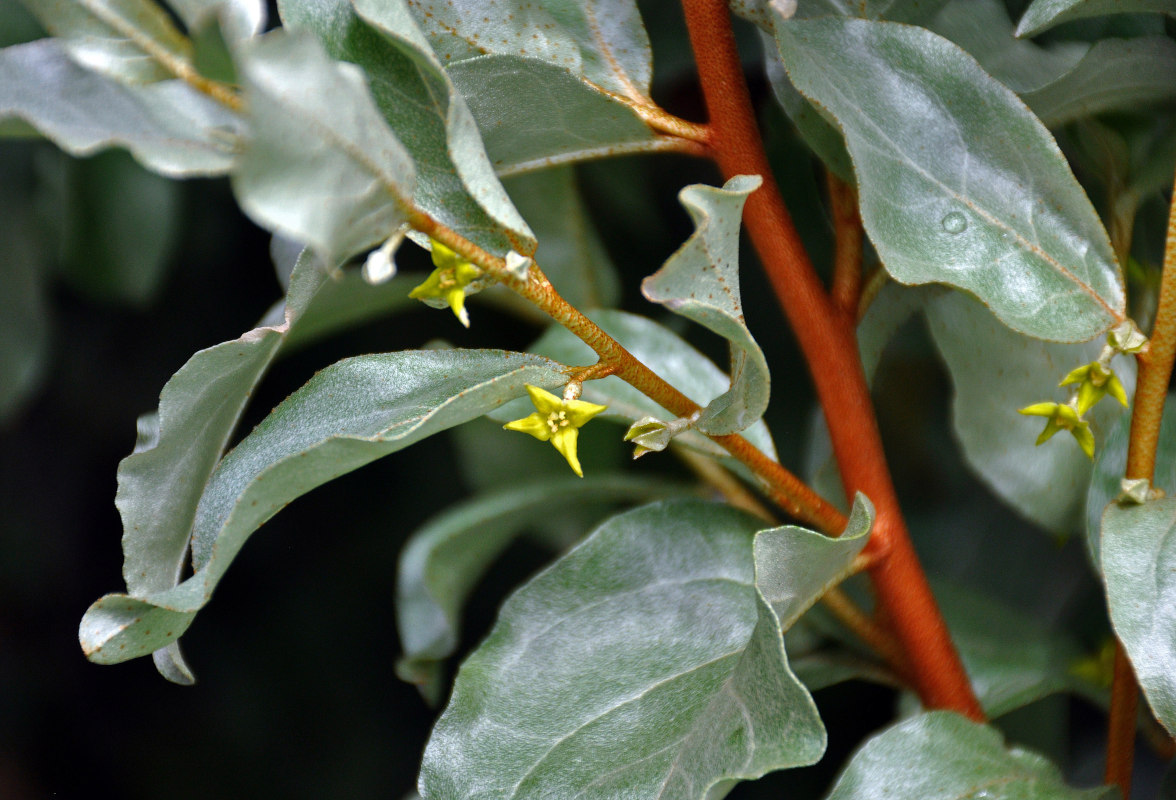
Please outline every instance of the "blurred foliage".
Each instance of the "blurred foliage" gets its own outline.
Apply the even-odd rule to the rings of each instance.
[[[185,640],[202,682],[186,690],[160,680],[146,659],[112,670],[89,665],[76,647],[76,620],[92,598],[112,589],[119,574],[121,525],[113,504],[115,466],[134,445],[135,418],[156,406],[160,388],[194,351],[240,335],[283,292],[269,264],[269,237],[241,216],[224,179],[166,182],[140,169],[121,150],[74,161],[43,141],[0,140],[0,429],[0,686],[0,798],[50,797],[401,797],[412,788],[434,714],[413,687],[394,679],[398,657],[392,582],[405,538],[437,512],[488,482],[498,467],[458,459],[471,431],[417,443],[411,459],[395,455],[319,488],[267,523]],[[911,321],[885,350],[874,390],[884,439],[919,553],[931,575],[999,598],[1014,611],[1074,639],[1087,655],[1096,653],[1110,633],[1082,539],[1054,542],[1008,508],[968,468],[950,422],[951,379],[921,321]],[[605,249],[619,270],[621,308],[650,314],[722,364],[721,341],[643,303],[638,287],[694,230],[675,198],[681,185],[721,182],[710,165],[674,155],[588,163],[573,170]],[[242,433],[322,367],[348,355],[416,347],[439,338],[463,347],[525,348],[540,332],[475,297],[478,325],[468,331],[424,308],[367,322],[345,334],[304,346],[280,361],[253,398]],[[815,694],[830,733],[829,751],[819,764],[737,787],[731,798],[821,798],[850,750],[891,718],[900,698],[889,688],[850,680]],[[805,150],[759,74],[761,55],[755,31],[740,24],[739,34],[783,191],[816,262],[825,265],[831,245],[819,162]],[[998,722],[1008,736],[1056,757],[1073,783],[1098,782],[1103,718],[1088,699],[1051,697]],[[651,95],[683,117],[702,117],[679,12],[673,3],[649,1],[642,5],[658,68]],[[503,598],[554,554],[549,546],[522,539],[508,547],[474,593],[461,638],[463,654],[484,637]],[[745,318],[777,374],[803,375],[805,368],[789,338],[775,335],[779,311],[760,269],[741,273]],[[783,463],[799,464],[808,443],[812,391],[800,380],[774,395],[766,416]],[[1164,205],[1157,186],[1137,197],[1134,253],[1143,297],[1159,261]],[[36,39],[39,26],[17,3],[0,5],[0,46]],[[1045,38],[1077,39],[1130,23],[1070,22]],[[1163,767],[1144,753],[1137,797],[1154,796]],[[1060,137],[1068,153],[1089,145],[1089,132],[1072,125]],[[1076,170],[1097,201],[1108,190],[1096,169]],[[427,270],[423,254],[402,258],[405,270]],[[1130,130],[1139,118],[1121,114],[1103,120]],[[585,435],[584,449],[617,456]]]

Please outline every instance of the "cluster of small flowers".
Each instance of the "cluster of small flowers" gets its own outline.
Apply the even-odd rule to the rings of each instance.
[[[1104,397],[1109,395],[1117,400],[1126,408],[1129,403],[1125,388],[1110,366],[1111,358],[1120,353],[1139,353],[1146,347],[1147,341],[1131,322],[1110,331],[1107,344],[1097,360],[1074,369],[1064,377],[1059,386],[1075,385],[1070,400],[1065,403],[1047,402],[1037,403],[1019,410],[1020,414],[1047,417],[1046,426],[1035,442],[1039,446],[1061,430],[1069,431],[1087,456],[1093,459],[1095,448],[1094,436],[1084,415]]]

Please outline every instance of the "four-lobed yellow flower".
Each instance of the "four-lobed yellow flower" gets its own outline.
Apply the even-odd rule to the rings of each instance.
[[[1096,361],[1072,370],[1061,382],[1059,386],[1079,384],[1077,399],[1077,414],[1082,415],[1100,401],[1108,393],[1117,400],[1126,408],[1129,404],[1125,389],[1113,370]]]
[[[436,240],[431,240],[431,257],[435,268],[425,281],[409,292],[409,297],[420,300],[434,307],[450,307],[464,327],[469,327],[469,317],[464,302],[467,292],[467,287],[478,289],[483,278],[483,272],[476,266]]]
[[[577,476],[584,477],[577,455],[578,429],[608,407],[579,400],[566,400],[535,386],[525,385],[536,411],[527,417],[507,423],[505,429],[527,433],[542,441],[549,441],[562,454]]]
[[[1041,416],[1049,418],[1045,427],[1035,443],[1039,446],[1060,430],[1067,430],[1072,434],[1085,454],[1093,460],[1095,447],[1094,437],[1087,421],[1081,418],[1077,410],[1072,405],[1049,402],[1042,402],[1020,409],[1019,413],[1026,415]]]

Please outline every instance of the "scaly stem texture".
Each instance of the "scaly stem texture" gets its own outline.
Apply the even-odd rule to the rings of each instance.
[[[1161,423],[1176,352],[1176,191],[1175,189],[1169,215],[1160,293],[1155,321],[1148,350],[1137,357],[1139,367],[1128,449],[1125,478],[1153,480]],[[1130,797],[1131,778],[1138,699],[1138,688],[1131,665],[1120,642],[1116,642],[1116,648],[1109,721],[1105,781],[1119,786],[1124,800]]]
[[[502,283],[531,302],[578,337],[599,356],[601,366],[628,383],[678,417],[688,417],[700,410],[698,405],[643,364],[607,333],[561,297],[536,264],[532,266],[526,278],[521,278],[507,270],[504,259],[494,256],[417,209],[406,206],[405,211],[410,226],[445,245],[493,275]],[[747,466],[764,481],[764,489],[774,502],[799,520],[834,535],[844,529],[847,519],[841,512],[781,465],[769,458],[739,434],[709,437]]]
[[[906,653],[916,689],[926,707],[951,709],[977,720],[984,718],[911,544],[887,466],[865,378],[859,359],[852,318],[838,312],[814,272],[768,165],[733,36],[727,6],[723,0],[684,0],[685,15],[709,116],[710,146],[725,178],[744,173],[762,175],[764,185],[747,199],[744,222],[808,363],[827,420],[843,483],[850,497],[860,490],[872,500],[879,515],[867,550],[882,556],[869,569],[880,607]]]

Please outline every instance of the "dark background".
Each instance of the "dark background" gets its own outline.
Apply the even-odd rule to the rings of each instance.
[[[146,658],[113,667],[89,664],[77,644],[77,624],[89,603],[121,586],[120,520],[113,504],[116,466],[134,445],[136,416],[156,407],[160,388],[193,352],[248,331],[281,293],[268,259],[268,237],[241,216],[223,179],[179,184],[172,206],[148,209],[133,221],[145,230],[168,231],[146,290],[128,296],[118,274],[94,276],[100,259],[78,219],[103,219],[100,209],[128,198],[102,195],[104,184],[42,142],[0,142],[0,242],[30,241],[46,342],[38,359],[42,379],[0,427],[0,798],[401,797],[410,791],[434,711],[392,672],[398,650],[392,602],[396,560],[404,540],[423,520],[465,494],[449,438],[440,435],[329,484],[294,503],[258,531],[183,641],[199,680],[193,688],[167,684]],[[1105,633],[1101,600],[1078,543],[1057,544],[1021,522],[965,471],[947,425],[950,385],[917,323],[900,335],[879,378],[877,401],[897,480],[928,570],[995,593],[1024,612],[1073,629],[1093,647]],[[691,233],[674,194],[687,182],[719,180],[707,166],[676,157],[582,166],[579,179],[624,281],[624,306],[645,312],[635,286]],[[371,324],[280,361],[257,394],[243,431],[319,369],[346,355],[413,347],[442,336],[457,345],[522,348],[538,333],[473,300],[474,329],[466,333],[449,315],[422,308]],[[817,767],[778,774],[737,789],[733,797],[819,797],[857,741],[892,718],[897,696],[888,689],[854,682],[816,693],[830,733],[830,752]],[[743,281],[747,316],[778,377],[769,419],[785,463],[799,464],[812,400],[804,373],[762,279],[750,260]],[[1078,700],[1055,697],[1002,721],[1012,738],[1046,749],[1080,782],[1092,786],[1101,774],[1101,712]],[[689,119],[702,117],[675,15],[652,7],[661,102]],[[547,562],[550,553],[520,544],[508,552],[472,602],[466,644],[475,644],[493,622],[493,610],[513,586]],[[794,157],[777,165],[817,261],[828,252],[828,227],[812,162]],[[36,349],[36,332],[5,324],[3,347]],[[1143,757],[1139,797],[1154,797],[1160,765]],[[11,8],[0,15],[7,45],[30,35]],[[783,144],[790,135],[779,113],[768,111],[763,122],[770,141]],[[17,268],[12,249],[0,249],[0,279],[11,280]],[[722,360],[718,343],[697,336],[696,343]]]

